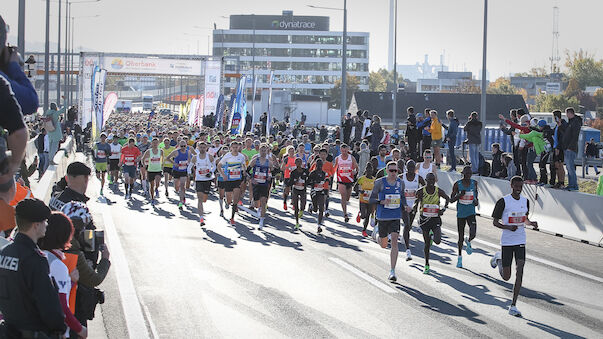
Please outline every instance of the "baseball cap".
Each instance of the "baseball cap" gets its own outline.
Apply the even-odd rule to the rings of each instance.
[[[103,131],[100,135],[100,137],[104,137],[102,136],[107,137],[107,134],[104,132]]]
[[[40,222],[48,219],[51,215],[51,211],[49,207],[41,200],[33,198],[28,198],[19,202],[15,208],[15,212],[16,216],[28,221],[33,222]]]
[[[417,113],[416,116],[416,118],[422,118],[423,116],[423,114],[421,113]]]
[[[70,164],[69,164],[67,168],[67,175],[74,176],[82,175],[86,175],[87,176],[91,174],[91,169],[85,164],[81,162],[74,162]]]

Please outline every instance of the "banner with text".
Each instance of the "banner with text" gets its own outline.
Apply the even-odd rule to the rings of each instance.
[[[200,76],[202,60],[171,59],[151,58],[121,57],[104,57],[102,65],[107,69],[109,73],[123,73],[146,74],[183,75]]]
[[[209,115],[213,112],[216,107],[217,102],[220,95],[221,81],[221,60],[209,60],[205,62],[205,67],[204,98],[204,102],[203,115]]]
[[[110,92],[106,97],[103,106],[103,122],[102,127],[104,127],[118,100],[118,95],[114,92]]]

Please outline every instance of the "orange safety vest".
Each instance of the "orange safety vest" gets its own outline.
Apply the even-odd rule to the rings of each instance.
[[[65,258],[61,261],[66,265],[70,274],[72,272],[76,269],[78,259],[78,255],[71,253],[64,253]],[[69,296],[69,308],[73,314],[75,311],[75,306],[77,286],[77,282],[72,282],[72,284]]]
[[[28,187],[21,185],[18,181],[16,184],[16,193],[14,199],[10,202],[10,206],[15,206],[21,201],[27,198],[34,198],[34,197],[31,191]]]

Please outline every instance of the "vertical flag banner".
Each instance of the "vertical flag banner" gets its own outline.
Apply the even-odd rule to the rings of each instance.
[[[268,105],[267,109],[266,136],[269,136],[271,132],[271,114],[272,94],[272,83],[273,79],[274,71],[271,71],[270,73],[269,86]]]
[[[257,87],[258,76],[256,75],[255,79],[253,79],[252,98],[252,103],[255,103],[255,98]],[[252,118],[253,116],[252,122],[255,122],[255,105],[252,104],[251,110]]]
[[[201,95],[199,99],[197,108],[195,112],[195,118],[194,125],[199,127],[203,125],[203,118],[204,102],[205,100],[204,95]]]
[[[104,92],[104,85],[106,74],[106,70],[102,69],[98,66],[95,66],[92,79],[93,117],[93,127],[92,131],[93,135],[93,141],[100,134],[100,130],[102,126],[103,122],[103,114]]]
[[[187,113],[187,119],[189,126],[191,126],[196,122],[197,116],[197,108],[199,103],[199,99],[194,98],[196,99],[192,99],[190,105],[189,110]]]
[[[114,92],[110,92],[106,97],[104,102],[103,109],[103,122],[101,127],[104,127],[108,119],[118,100],[118,95]]]
[[[237,86],[237,90],[235,96],[232,107],[232,114],[229,126],[230,133],[234,135],[239,133],[240,126],[242,121],[242,114],[241,110],[243,103],[243,98],[245,97],[245,93],[246,77],[242,76],[239,80],[239,82]]]
[[[92,103],[93,93],[92,89],[93,83],[93,77],[94,69],[96,65],[96,58],[84,56],[80,67],[80,71],[82,75],[79,81],[80,81],[81,91],[82,95],[80,97],[80,114],[81,124],[82,128],[86,128],[87,124],[92,122],[93,112],[93,107]]]
[[[204,93],[204,103],[202,111],[202,115],[209,115],[213,112],[216,107],[220,94],[221,82],[221,72],[222,60],[206,60],[205,63],[205,70]]]
[[[220,95],[217,102],[215,113],[215,124],[214,128],[221,128],[222,117],[224,113],[225,103],[224,96],[225,95],[221,94]]]

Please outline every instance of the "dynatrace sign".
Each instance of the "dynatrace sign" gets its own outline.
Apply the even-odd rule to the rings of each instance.
[[[317,16],[292,16],[254,15],[230,15],[230,29],[245,29],[268,30],[300,30],[323,31],[329,31],[329,17]]]

